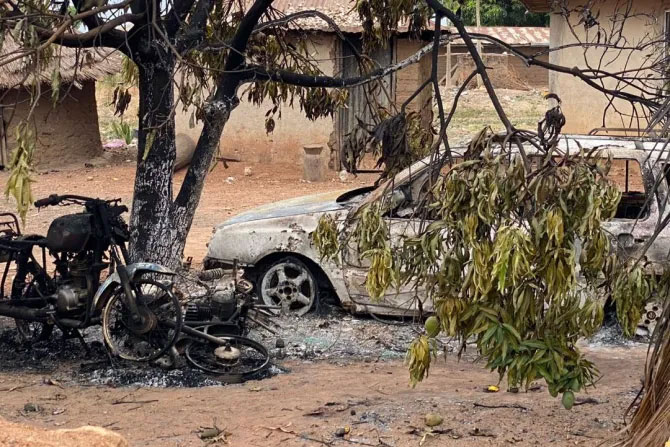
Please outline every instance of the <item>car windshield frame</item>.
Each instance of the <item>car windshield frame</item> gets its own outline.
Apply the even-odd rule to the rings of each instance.
[[[403,186],[409,182],[414,181],[424,174],[434,161],[443,160],[444,150],[440,150],[437,154],[432,154],[417,161],[380,185],[371,192],[367,197],[360,201],[356,209],[377,200],[385,194],[391,194],[396,189]],[[613,159],[621,159],[638,160],[643,178],[648,174],[655,178],[658,174],[655,169],[656,163],[652,163],[654,167],[644,166],[652,160],[654,155],[658,155],[662,151],[646,148],[631,148],[626,145],[618,145],[616,140],[612,140],[606,145],[599,148],[611,153]],[[572,152],[567,148],[577,148],[577,142],[582,140],[566,136],[559,144],[559,148],[568,153]],[[463,158],[463,148],[456,148],[451,150],[453,158]],[[534,147],[530,147],[526,149],[528,155],[535,155],[542,154]],[[666,192],[662,183],[656,193],[657,199]],[[645,193],[649,195],[647,182],[645,179]],[[602,142],[602,138],[591,142]],[[516,154],[519,150],[513,150],[512,153]],[[592,149],[584,146],[584,150]],[[654,211],[653,206],[653,202],[650,211]]]

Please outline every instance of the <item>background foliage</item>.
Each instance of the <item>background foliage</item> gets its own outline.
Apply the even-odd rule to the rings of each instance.
[[[482,26],[549,26],[549,14],[543,13],[531,13],[527,9],[519,0],[481,0],[480,13]],[[461,11],[463,22],[470,27],[476,25],[476,0],[468,0],[464,1],[454,0],[444,0],[445,6],[451,6],[456,8],[454,4],[459,4]]]

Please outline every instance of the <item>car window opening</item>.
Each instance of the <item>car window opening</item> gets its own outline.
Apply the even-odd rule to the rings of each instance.
[[[621,191],[622,196],[614,218],[635,220],[647,218],[649,214],[647,198],[641,166],[637,159],[626,159],[621,158],[612,160],[612,165],[608,177],[617,187]],[[424,175],[420,175],[414,181],[410,180],[409,184],[415,184],[407,190],[396,192],[394,203],[387,217],[402,218],[415,218],[420,215],[425,217],[425,213],[417,213],[418,209],[424,206],[427,202],[429,179]],[[666,164],[663,169],[664,176],[670,188],[670,164]],[[531,157],[531,163],[532,169],[537,169],[541,164],[541,157]],[[440,175],[444,175],[450,170],[451,166],[445,163],[440,170]],[[454,160],[455,164],[462,162],[462,157]],[[417,189],[416,180],[421,186]],[[435,216],[428,216],[429,220]]]
[[[643,176],[639,161],[634,159],[614,159],[608,177],[618,188],[622,194],[615,216],[616,219],[631,219],[646,218],[649,214]]]

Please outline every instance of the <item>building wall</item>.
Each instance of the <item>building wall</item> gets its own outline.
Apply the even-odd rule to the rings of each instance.
[[[400,71],[396,75],[396,103],[399,105],[405,102],[418,88],[422,83],[430,74],[431,59],[429,55],[425,55],[418,64],[414,64],[407,67]],[[396,61],[401,61],[411,56],[428,43],[420,40],[410,40],[406,38],[398,38],[396,41]],[[427,104],[431,104],[432,92],[432,88],[426,88],[423,92],[412,100],[408,105],[408,109],[412,111],[417,111],[423,109]]]
[[[492,72],[491,75],[494,86],[504,88],[531,88],[546,89],[549,82],[549,74],[547,70],[538,66],[527,67],[521,59],[510,55],[505,62],[498,57],[492,58],[500,70],[503,66],[506,73],[500,73]],[[400,103],[410,96],[421,83],[420,79],[426,79],[420,77],[421,64],[408,67],[396,76],[398,80],[396,99]],[[423,41],[412,41],[405,39],[398,39],[397,60],[401,60],[412,55],[428,43]],[[451,52],[451,60],[452,70],[459,62],[466,61],[469,57],[467,48],[463,45],[452,45]],[[456,69],[452,79],[456,85],[467,77],[474,68],[474,64],[468,64]],[[443,79],[447,69],[447,50],[446,46],[440,49],[438,72],[439,79]],[[538,46],[518,47],[518,49],[525,54],[536,54],[548,48],[546,47]],[[486,44],[483,48],[484,55],[502,55],[502,49]],[[424,71],[429,75],[430,69],[430,56],[426,55],[421,61],[424,66]],[[409,107],[414,110],[422,103],[420,99],[414,99]],[[537,58],[543,61],[548,61],[548,54],[543,54]],[[515,82],[510,82],[507,71],[511,71]]]
[[[577,78],[569,74],[560,74],[551,72],[550,77],[550,91],[557,93],[562,100],[562,108],[567,121],[564,131],[574,133],[587,133],[593,129],[604,126],[617,128],[626,127],[639,127],[612,110],[604,114],[609,102],[604,94],[596,90]],[[632,14],[643,13],[659,18],[656,24],[647,16],[638,16],[627,19],[624,34],[630,45],[635,45],[648,33],[661,33],[663,29],[663,11],[670,6],[668,0],[634,0]],[[551,47],[555,48],[576,42],[568,23],[562,16],[551,14]],[[568,67],[578,67],[582,68],[586,66],[583,48],[575,48],[552,52],[549,59],[552,63]],[[594,15],[600,10],[599,20],[607,27],[607,19],[613,15],[616,1],[595,2]],[[628,55],[624,53],[616,60],[609,59],[607,67],[602,67],[611,73],[625,68]],[[602,54],[600,49],[589,49],[586,54],[591,63],[596,65]],[[579,18],[575,17],[570,21],[580,40],[585,38],[586,32],[583,26],[575,26]],[[639,68],[643,62],[643,56],[629,58],[628,68]],[[631,107],[622,101],[616,101],[614,106],[625,113],[630,113]],[[584,3],[580,0],[569,0],[570,6],[572,8]],[[616,88],[615,82],[605,83],[606,88]],[[647,123],[641,122],[639,126],[644,127]]]
[[[547,88],[549,83],[549,72],[544,68],[536,66],[526,66],[524,62],[519,58],[510,56],[509,61],[509,66],[525,83],[534,88]],[[526,55],[533,55],[547,50],[547,47],[521,47],[517,49]],[[549,55],[546,53],[537,56],[537,59],[546,63],[549,59]]]
[[[331,149],[336,149],[338,140],[333,133],[338,126],[331,117],[310,121],[306,119],[297,102],[294,107],[284,103],[281,119],[277,119],[274,131],[270,135],[265,132],[265,114],[272,105],[266,104],[259,107],[247,102],[243,86],[239,93],[241,103],[233,112],[224,129],[220,144],[223,155],[248,162],[284,162],[302,164],[303,145],[320,144],[324,145],[324,158],[328,159]],[[429,76],[431,65],[430,56],[426,56],[417,64],[413,64],[395,74],[395,102],[401,105],[420,85]],[[339,74],[335,63],[340,52],[339,41],[330,34],[321,33],[314,36],[313,52],[320,61],[322,70],[327,74]],[[428,42],[404,38],[396,38],[394,60],[399,61],[411,56]],[[188,135],[193,141],[197,141],[201,130],[201,125],[189,129],[190,111],[184,112],[178,107],[176,118],[176,132]],[[547,87],[546,71],[526,68],[522,66],[518,70],[523,78],[533,87]],[[431,104],[432,96],[432,88],[427,88],[410,103],[409,110],[423,111],[426,119],[430,118],[431,109],[425,104]],[[442,56],[440,67],[440,76],[444,76],[446,61]],[[517,62],[510,60],[509,64],[516,68]],[[451,58],[456,64],[456,55]],[[446,48],[441,51],[446,55]],[[330,162],[335,166],[337,162]]]
[[[535,66],[528,67],[520,58],[510,55],[506,57],[506,61],[502,61],[499,56],[503,56],[503,50],[497,46],[483,45],[484,60],[489,55],[495,56],[490,59],[497,65],[499,70],[505,69],[505,73],[498,74],[494,70],[490,74],[494,86],[502,88],[547,88],[549,81],[549,75],[546,69]],[[467,48],[462,45],[452,45],[451,56],[452,69],[458,63],[470,58]],[[456,70],[452,79],[456,81],[465,79],[474,69],[474,63],[471,62],[466,66]],[[447,49],[442,47],[440,57],[439,76],[441,80],[445,76],[447,67],[446,59],[447,55]],[[534,46],[518,47],[519,51],[527,55],[532,55],[545,51],[548,47]],[[548,61],[548,54],[539,55],[538,60]],[[507,79],[509,70],[514,79]]]
[[[222,155],[236,159],[251,162],[271,163],[275,162],[302,163],[303,145],[324,144],[324,157],[328,157],[327,145],[334,128],[333,121],[330,117],[309,121],[301,110],[297,100],[292,108],[289,103],[282,106],[282,118],[277,120],[273,133],[268,134],[265,129],[265,113],[273,106],[269,101],[259,107],[246,100],[245,88],[243,85],[238,92],[241,102],[233,112],[224,129],[220,142]],[[324,73],[331,75],[335,72],[334,67],[336,43],[332,36],[320,34],[314,38],[313,54],[321,60],[320,65]],[[176,133],[185,133],[197,142],[202,126],[198,124],[194,129],[189,128],[190,111],[183,113],[179,107],[176,117]]]
[[[95,91],[95,81],[85,81],[80,88],[65,86],[61,89],[61,100],[54,109],[52,102],[50,89],[46,88],[33,114],[33,123],[37,131],[34,164],[37,168],[51,168],[84,161],[102,154],[102,145],[99,130]],[[3,112],[5,121],[11,120],[7,129],[8,145],[10,152],[16,147],[15,128],[28,113],[30,105],[30,95],[24,89],[14,89],[8,92],[0,90],[0,98],[6,93],[2,100],[4,110]]]

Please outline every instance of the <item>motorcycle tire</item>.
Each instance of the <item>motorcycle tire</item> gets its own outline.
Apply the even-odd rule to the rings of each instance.
[[[170,287],[160,282],[148,279],[140,279],[132,282],[132,288],[140,293],[141,299],[138,299],[138,307],[145,317],[142,322],[133,322],[130,311],[122,298],[125,294],[123,287],[118,286],[107,302],[102,313],[102,330],[105,344],[112,354],[125,360],[141,362],[147,362],[155,360],[162,356],[174,346],[179,337],[183,323],[181,304],[172,291]]]
[[[15,323],[17,330],[22,340],[29,343],[34,343],[49,340],[52,334],[54,327],[54,325],[46,323],[17,319],[15,319]]]

